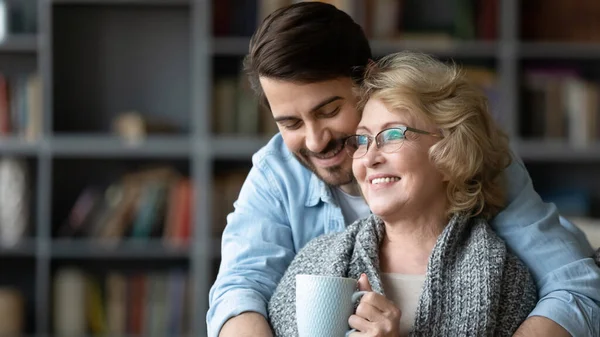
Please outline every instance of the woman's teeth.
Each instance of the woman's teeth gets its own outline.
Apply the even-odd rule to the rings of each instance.
[[[371,183],[372,184],[388,183],[398,181],[401,179],[397,177],[386,177],[384,178],[377,178],[372,180]]]

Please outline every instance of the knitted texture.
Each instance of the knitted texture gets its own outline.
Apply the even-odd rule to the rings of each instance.
[[[410,336],[511,336],[537,304],[536,287],[526,267],[513,255],[508,252],[504,243],[491,229],[484,220],[457,216],[452,219],[438,238],[428,262],[426,277],[417,309],[414,325]],[[358,279],[361,273],[366,273],[375,292],[385,295],[380,276],[379,265],[379,246],[385,234],[385,226],[379,218],[374,215],[351,224],[344,232],[320,236],[311,241],[298,253],[281,280],[268,305],[270,322],[277,337],[294,337],[298,336],[295,309],[295,275],[304,274],[349,277]]]

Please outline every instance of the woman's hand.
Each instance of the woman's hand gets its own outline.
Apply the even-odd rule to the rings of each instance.
[[[362,297],[358,306],[355,314],[350,317],[348,322],[351,328],[358,330],[348,336],[350,337],[368,336],[373,337],[399,337],[399,325],[401,316],[401,312],[392,301],[388,300],[385,296],[373,292],[367,277],[365,274],[362,274],[358,282],[360,291],[370,291]]]

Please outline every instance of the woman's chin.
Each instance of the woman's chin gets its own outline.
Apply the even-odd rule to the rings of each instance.
[[[401,211],[400,208],[399,204],[396,203],[392,204],[388,202],[389,203],[381,204],[369,204],[370,206],[371,212],[381,218],[385,219],[386,217],[390,217],[396,214]]]

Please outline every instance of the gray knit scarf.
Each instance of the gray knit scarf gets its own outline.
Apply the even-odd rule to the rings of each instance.
[[[507,251],[505,244],[491,229],[485,220],[458,216],[453,217],[438,239],[431,254],[411,336],[511,336],[536,305],[536,288],[532,278],[523,263]],[[297,255],[282,278],[268,305],[270,323],[277,337],[294,337],[298,336],[295,309],[295,274],[307,274],[349,277],[358,279],[361,273],[366,273],[374,291],[385,295],[380,277],[379,264],[379,248],[385,233],[385,226],[377,216],[370,216],[349,226],[344,232],[320,236],[307,244]]]

